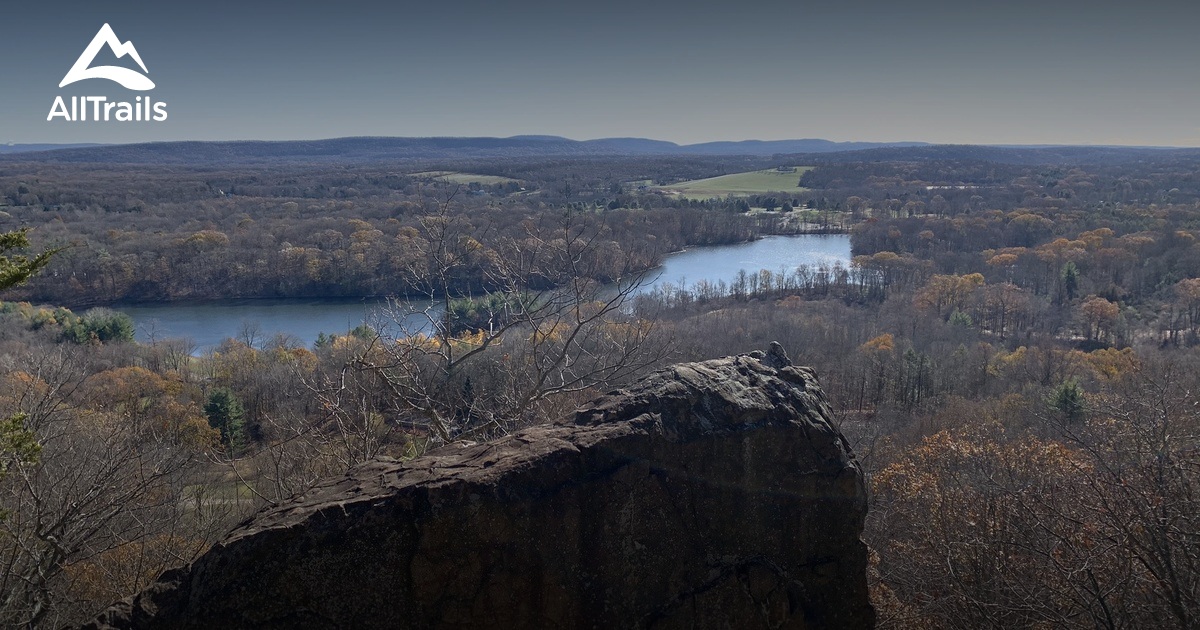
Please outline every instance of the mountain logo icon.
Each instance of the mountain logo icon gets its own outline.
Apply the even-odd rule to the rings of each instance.
[[[90,67],[96,56],[106,44],[118,59],[128,54],[146,74],[148,71],[132,42],[121,42],[109,24],[105,23],[98,32],[59,84],[60,88],[76,82],[88,79],[107,79],[115,82],[130,90],[143,91],[154,89],[155,85],[148,77],[131,69],[117,66],[102,66]]]

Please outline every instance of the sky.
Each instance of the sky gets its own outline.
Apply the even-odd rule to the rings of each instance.
[[[920,141],[944,143],[1200,146],[1200,5],[1179,0],[1129,2],[1061,0],[990,2],[839,0],[808,1],[608,0],[603,2],[464,0],[429,2],[363,0],[266,2],[216,0],[183,2],[18,2],[4,10],[0,52],[0,143],[115,143],[172,140],[312,139],[351,136],[467,136],[558,135],[571,138],[646,137],[683,143],[751,139],[823,138],[840,141]],[[104,79],[88,79],[59,89],[58,84],[105,22],[138,51],[156,88],[136,93]],[[88,95],[132,102],[139,94],[167,104],[168,119],[161,122],[74,122],[46,119],[56,98]],[[137,67],[105,50],[94,63]]]

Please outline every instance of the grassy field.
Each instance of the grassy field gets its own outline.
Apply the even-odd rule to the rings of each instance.
[[[681,182],[669,185],[655,187],[655,189],[692,199],[707,199],[713,197],[723,197],[727,195],[742,196],[772,192],[796,192],[807,190],[797,186],[800,177],[813,167],[794,167],[794,171],[781,172],[776,169],[770,169],[731,174],[710,178]]]
[[[481,185],[489,185],[502,184],[519,181],[508,177],[485,175],[447,171],[427,171],[425,172],[413,173],[413,176],[440,180],[452,183],[464,184],[477,183]]]

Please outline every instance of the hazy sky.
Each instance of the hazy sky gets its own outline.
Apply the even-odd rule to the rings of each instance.
[[[955,143],[1054,143],[1200,146],[1200,6],[1180,0],[955,2],[838,0],[774,2],[700,0],[567,2],[469,0],[440,2],[342,0],[326,2],[149,2],[26,2],[4,10],[0,57],[0,142],[122,142],[187,139],[305,139],[360,135],[408,136],[553,134],[577,139],[639,135],[685,143],[715,140],[806,138],[873,141],[913,140]],[[137,48],[157,86],[149,95],[168,104],[169,119],[161,123],[46,122],[55,95],[98,95],[125,102],[140,94],[99,78],[58,89],[59,82],[104,22]]]

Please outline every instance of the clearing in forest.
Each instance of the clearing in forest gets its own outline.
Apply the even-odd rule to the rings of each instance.
[[[656,186],[654,189],[692,199],[705,199],[729,195],[742,196],[772,192],[800,192],[808,190],[799,186],[799,181],[802,175],[813,167],[804,166],[784,167],[730,174],[704,179],[686,181],[663,186]]]
[[[449,171],[427,171],[411,174],[415,177],[434,179],[451,183],[466,184],[476,183],[487,186],[488,185],[503,184],[511,182],[518,182],[515,179],[501,176],[486,175]]]

